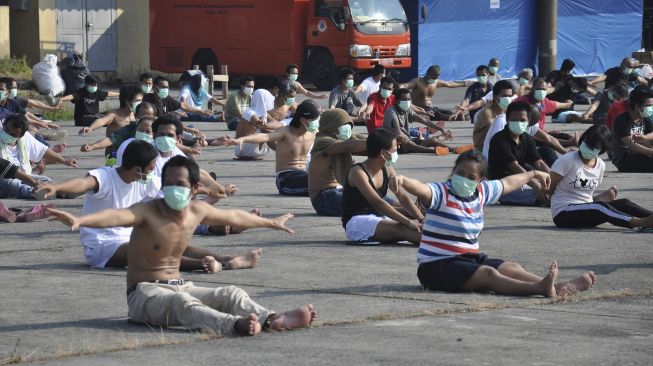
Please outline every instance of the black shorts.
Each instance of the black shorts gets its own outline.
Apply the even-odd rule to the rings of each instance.
[[[437,291],[454,292],[458,292],[463,291],[464,284],[473,276],[477,269],[483,265],[489,266],[496,269],[505,262],[504,260],[491,258],[483,253],[468,253],[448,258],[425,263],[421,264],[418,268],[417,276],[424,289]]]

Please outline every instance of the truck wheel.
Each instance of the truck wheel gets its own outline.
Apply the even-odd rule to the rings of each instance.
[[[319,52],[311,58],[309,70],[309,74],[315,86],[320,90],[327,91],[332,89],[338,82],[338,78],[335,64],[331,56],[326,52]]]

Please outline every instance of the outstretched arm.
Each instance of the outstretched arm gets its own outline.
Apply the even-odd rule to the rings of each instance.
[[[104,210],[85,216],[77,217],[65,211],[48,208],[48,213],[56,220],[60,221],[64,224],[71,227],[71,230],[76,230],[81,227],[104,228],[119,227],[130,227],[138,225],[141,221],[143,216],[138,212],[142,211],[137,207],[143,204],[138,204],[127,209],[114,209]]]
[[[421,203],[425,206],[429,205],[432,199],[432,192],[430,188],[425,184],[417,180],[400,175],[390,177],[389,187],[396,195],[400,190],[402,188],[407,192],[417,197]]]
[[[91,144],[86,144],[82,145],[80,151],[83,152],[90,152],[94,150],[106,148],[113,146],[111,140],[107,137],[102,138],[102,139],[95,142]]]
[[[116,116],[115,113],[111,112],[106,114],[107,115],[92,122],[90,126],[82,128],[79,132],[80,135],[86,134],[105,126],[109,125],[114,120]]]
[[[269,228],[271,229],[285,231],[292,234],[294,232],[285,225],[288,220],[294,216],[290,213],[270,219],[261,217],[241,210],[228,210],[216,208],[206,203],[202,203],[201,207],[204,211],[204,218],[200,223],[210,225],[226,225],[237,226],[245,228]]]
[[[524,185],[524,184],[528,184],[536,181],[545,193],[549,188],[551,184],[551,178],[549,174],[541,171],[534,170],[512,175],[502,178],[501,181],[503,185],[503,195],[510,193],[518,189]]]
[[[99,185],[95,177],[91,175],[88,175],[83,178],[77,178],[69,180],[56,184],[45,183],[39,184],[34,194],[47,199],[56,196],[57,192],[73,194],[81,194],[91,190],[96,193],[99,189]]]

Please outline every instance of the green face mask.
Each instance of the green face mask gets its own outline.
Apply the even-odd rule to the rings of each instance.
[[[155,144],[158,150],[165,153],[172,151],[173,149],[176,145],[177,141],[173,138],[166,136],[160,136],[155,139]]]
[[[460,197],[470,197],[476,190],[478,184],[475,180],[471,180],[462,176],[458,175],[453,175],[451,179],[451,183],[452,189],[454,194]]]
[[[0,101],[5,100],[7,98],[8,94],[8,92],[4,91],[0,91]]]
[[[389,161],[388,159],[385,163],[386,166],[391,166],[395,165],[398,159],[398,152],[396,151],[392,153],[391,152],[391,157]]]
[[[593,149],[588,146],[585,142],[582,142],[579,148],[582,157],[587,160],[591,160],[599,156],[600,152],[600,149]]]
[[[351,125],[347,124],[344,125],[339,127],[337,135],[338,139],[343,140],[348,140],[351,138],[352,134],[352,129]]]
[[[483,85],[487,83],[487,81],[488,77],[486,76],[479,76],[478,75],[477,80],[480,84],[484,84]]]
[[[138,140],[145,141],[151,143],[153,140],[152,136],[146,133],[140,132],[141,131],[136,131],[135,134],[135,139]]]
[[[529,83],[529,80],[525,78],[519,78],[519,84],[521,85],[525,85]]]
[[[294,104],[295,103],[295,99],[294,97],[290,97],[285,100],[285,104],[286,106],[290,106]]]
[[[634,69],[632,68],[624,68],[623,73],[624,75],[628,75],[632,74]]]
[[[401,100],[398,104],[401,110],[406,111],[410,109],[411,105],[411,101]]]
[[[307,131],[310,132],[314,132],[318,131],[319,127],[320,117],[318,117],[318,118],[308,122],[308,124],[306,127]]]
[[[168,207],[179,212],[189,205],[190,201],[190,188],[183,187],[179,186],[166,186],[161,189],[164,195],[164,201]]]
[[[345,86],[348,88],[352,88],[354,85],[354,80],[352,79],[348,79],[347,81],[346,79]]]
[[[3,130],[1,131],[0,132],[0,143],[4,144],[5,145],[10,145],[16,143],[17,139],[17,138],[10,135]]]
[[[541,101],[546,97],[547,93],[547,91],[545,90],[538,89],[534,91],[534,97],[537,101]]]
[[[431,85],[435,84],[437,79],[428,79],[427,82],[430,86]]]
[[[169,93],[169,88],[160,88],[159,90],[158,88],[157,95],[158,95],[160,99],[164,99],[168,97]]]
[[[652,116],[653,114],[653,106],[647,106],[640,110],[640,113],[643,118],[648,118]]]
[[[489,66],[489,70],[492,74],[496,74],[498,71],[499,67],[495,66]]]
[[[516,135],[520,135],[524,133],[527,130],[528,126],[528,122],[518,121],[509,121],[508,124],[510,131]]]
[[[18,90],[17,88],[12,88],[9,95],[10,98],[15,98],[17,96]]]
[[[380,96],[385,99],[387,99],[391,94],[391,90],[385,89],[381,89],[380,92]]]
[[[149,184],[152,180],[154,176],[154,171],[150,172],[151,173],[145,174],[143,173],[142,168],[140,173],[139,171],[139,174],[141,178],[139,181],[140,183],[145,185]]]
[[[86,89],[88,93],[92,94],[97,92],[97,86],[86,86]]]
[[[142,92],[146,94],[151,92],[152,91],[152,87],[151,85],[141,84],[141,88]]]
[[[131,104],[130,109],[132,113],[136,113],[136,108],[143,102],[139,101],[133,101]]]
[[[291,82],[295,82],[298,78],[298,74],[289,74],[289,79]]]
[[[507,109],[509,105],[512,101],[512,98],[510,97],[500,97],[498,105],[503,110],[507,110]]]

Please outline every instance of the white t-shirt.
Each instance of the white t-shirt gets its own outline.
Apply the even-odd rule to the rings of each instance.
[[[244,119],[249,122],[255,114],[259,119],[266,119],[267,113],[270,109],[271,111],[274,107],[274,101],[275,97],[272,93],[265,89],[257,89],[252,95],[250,106],[243,114]]]
[[[115,167],[103,167],[90,171],[88,174],[96,178],[99,188],[97,193],[88,190],[85,195],[82,214],[86,215],[107,209],[120,209],[127,208],[146,199],[155,198],[158,191],[153,183],[146,185],[139,182],[127,183],[119,176]],[[131,227],[98,228],[94,228],[80,227],[80,239],[83,245],[91,248],[103,245],[103,243],[125,243],[129,241],[132,229]]]
[[[567,153],[559,158],[551,167],[551,171],[558,174],[563,177],[559,182],[551,199],[551,207],[552,217],[555,217],[566,205],[575,204],[589,203],[593,202],[593,193],[601,183],[605,169],[605,164],[602,159],[597,158],[595,166],[592,168],[584,164],[581,159],[578,151],[574,151]]]
[[[491,124],[484,141],[483,151],[483,155],[487,160],[489,154],[490,142],[493,136],[504,129],[507,123],[505,113],[501,113],[503,114],[498,115],[496,119]],[[537,123],[533,126],[529,126],[525,132],[532,136],[536,134],[539,128]]]
[[[183,100],[186,104],[205,110],[208,108],[208,102],[210,101],[211,97],[205,89],[200,88],[200,104],[196,104],[191,94],[190,86],[186,84],[181,90],[179,96],[179,101]]]
[[[364,80],[360,85],[360,94],[358,94],[358,98],[362,103],[366,103],[370,95],[380,90],[380,82],[375,81],[371,76]]]
[[[35,162],[41,161],[44,155],[47,151],[48,147],[34,138],[29,132],[26,132],[24,136],[21,139],[25,145],[26,150],[29,156],[29,160]],[[21,164],[21,160],[19,154],[19,150],[17,145],[13,146],[7,145],[7,160],[11,161],[14,164],[19,166],[23,170],[28,170]]]

